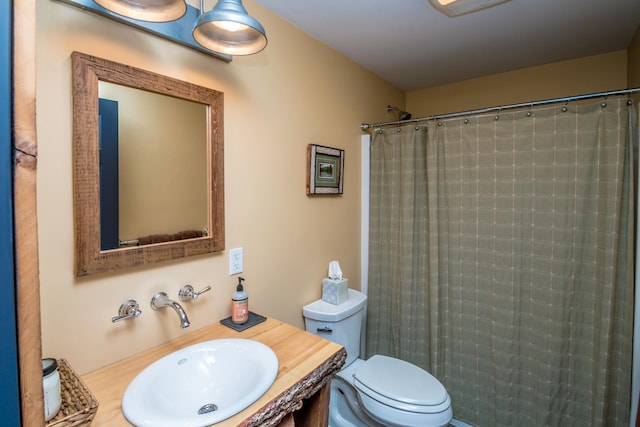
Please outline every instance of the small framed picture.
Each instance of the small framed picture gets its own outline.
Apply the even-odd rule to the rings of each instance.
[[[344,150],[312,144],[309,143],[307,153],[307,194],[312,195],[343,194],[344,160]]]

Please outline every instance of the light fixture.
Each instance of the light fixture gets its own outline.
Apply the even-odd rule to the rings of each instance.
[[[494,6],[510,0],[428,0],[435,8],[451,17],[462,15]]]
[[[248,15],[240,0],[219,0],[211,11],[203,13],[203,0],[200,0],[200,14],[195,23],[193,31],[193,38],[201,45],[206,48],[220,53],[234,55],[247,55],[259,52],[267,46],[267,40],[264,28],[256,19]]]
[[[186,14],[187,6],[184,0],[94,0],[97,4],[115,13],[128,18],[150,22],[165,22],[177,20]]]

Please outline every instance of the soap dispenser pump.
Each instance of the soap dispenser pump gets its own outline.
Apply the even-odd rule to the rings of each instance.
[[[243,324],[247,322],[249,318],[248,296],[246,292],[244,291],[242,283],[245,279],[242,277],[238,277],[238,283],[236,289],[232,296],[232,310],[231,321],[236,324]]]

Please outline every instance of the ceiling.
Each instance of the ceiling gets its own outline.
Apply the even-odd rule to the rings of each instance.
[[[432,7],[427,0],[255,0],[310,35],[355,61],[398,88],[406,91],[424,88],[559,61],[626,49],[640,23],[640,0],[511,0],[494,7],[454,18],[450,18]]]

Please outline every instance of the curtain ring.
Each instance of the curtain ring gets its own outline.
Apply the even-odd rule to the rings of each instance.
[[[531,101],[529,107],[529,109],[526,114],[526,117],[530,117],[532,116],[533,102],[534,101]]]

